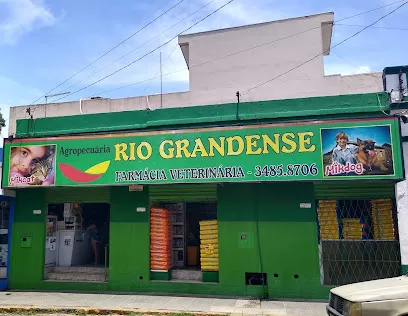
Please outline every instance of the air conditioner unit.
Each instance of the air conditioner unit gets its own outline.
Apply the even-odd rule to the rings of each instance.
[[[408,66],[398,66],[396,67],[388,67],[384,68],[383,75],[383,83],[384,91],[390,94],[391,103],[398,103],[403,101],[404,97],[408,97],[408,82],[407,78]]]
[[[402,95],[401,91],[397,90],[391,90],[390,94],[391,102],[392,103],[398,103],[402,101],[403,101],[403,93]]]

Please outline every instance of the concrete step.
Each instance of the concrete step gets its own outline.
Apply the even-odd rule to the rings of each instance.
[[[198,270],[184,270],[180,269],[178,270],[172,270],[172,280],[183,280],[198,281],[202,281],[202,271]]]
[[[74,266],[70,267],[53,267],[51,271],[49,272],[62,273],[80,273],[99,274],[103,274],[105,273],[105,269],[104,267],[84,266]]]
[[[96,273],[65,273],[49,272],[47,275],[47,280],[69,281],[101,282],[105,282],[105,276],[104,274]]]

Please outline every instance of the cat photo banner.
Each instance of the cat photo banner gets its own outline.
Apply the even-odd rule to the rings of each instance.
[[[10,149],[9,181],[9,186],[43,185],[45,186],[50,185],[55,185],[55,172],[56,168],[55,161],[55,153],[56,145],[36,145],[32,146],[11,146]]]
[[[177,130],[120,133],[42,138],[4,139],[3,187],[74,186],[152,184],[185,183],[205,183],[267,181],[328,181],[338,179],[344,180],[403,179],[403,172],[399,122],[398,118],[374,118],[366,119],[319,121],[205,128]]]

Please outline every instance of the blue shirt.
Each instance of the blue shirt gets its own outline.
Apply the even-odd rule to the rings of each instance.
[[[343,149],[338,145],[334,148],[332,156],[333,160],[333,163],[336,162],[342,165],[346,165],[347,163],[356,164],[357,162],[355,156],[355,155],[358,151],[359,147],[354,145],[349,144],[348,143],[344,149]]]

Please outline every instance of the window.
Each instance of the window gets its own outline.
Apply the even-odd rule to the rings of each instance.
[[[381,200],[319,200],[317,213],[319,233],[319,250],[321,265],[322,284],[327,285],[339,285],[362,281],[398,276],[400,271],[400,256],[398,239],[396,210],[394,201],[390,199]]]

